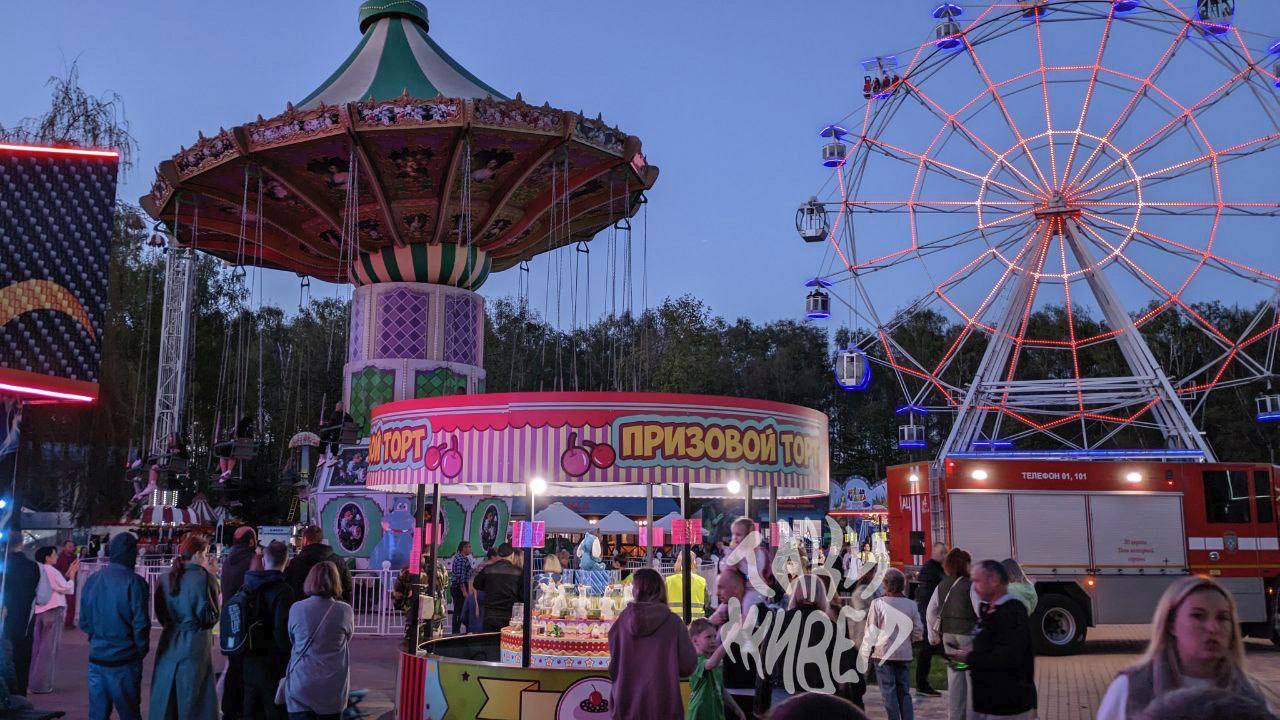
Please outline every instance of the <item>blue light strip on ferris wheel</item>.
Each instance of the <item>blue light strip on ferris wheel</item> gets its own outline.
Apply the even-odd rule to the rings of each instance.
[[[1204,459],[1205,453],[1200,449],[1094,449],[1093,450],[1006,450],[954,452],[949,454],[947,458],[970,459],[1041,459],[1074,458],[1088,459],[1094,458],[1154,459],[1177,458]]]
[[[1257,422],[1273,422],[1280,421],[1280,411],[1272,411],[1268,412],[1263,412],[1257,413],[1256,418]]]

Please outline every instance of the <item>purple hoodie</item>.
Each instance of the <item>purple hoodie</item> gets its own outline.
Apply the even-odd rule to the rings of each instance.
[[[684,710],[680,689],[680,679],[689,677],[695,669],[697,657],[687,630],[678,616],[672,612],[667,604],[656,602],[635,602],[627,606],[609,630],[608,638],[611,657],[609,672],[612,683],[611,704],[613,720],[683,720]]]

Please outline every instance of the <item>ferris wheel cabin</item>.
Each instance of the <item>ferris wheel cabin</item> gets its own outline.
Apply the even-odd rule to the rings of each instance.
[[[1196,5],[1197,26],[1202,34],[1206,36],[1219,36],[1230,32],[1234,24],[1235,0],[1197,0]]]
[[[827,221],[825,205],[812,196],[809,201],[802,204],[798,209],[796,215],[796,230],[805,242],[821,242],[826,239],[830,229]]]

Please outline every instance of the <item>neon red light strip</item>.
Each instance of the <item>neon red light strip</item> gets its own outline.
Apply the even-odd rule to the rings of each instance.
[[[1086,161],[1067,184],[1072,186],[1076,185],[1081,177],[1090,169],[1105,145],[1109,144],[1114,135],[1127,119],[1138,102],[1142,98],[1144,89],[1150,85],[1154,86],[1152,80],[1166,64],[1182,41],[1186,36],[1187,26],[1183,26],[1161,57],[1131,96],[1125,106],[1104,135],[1101,142],[1093,149]]]
[[[1060,191],[1065,191],[1079,146],[1080,133],[1083,131],[1086,118],[1096,86],[1098,76],[1107,41],[1114,16],[1114,5],[1111,5],[1099,45],[1091,76],[1081,110],[1077,126],[1068,157],[1063,169]]]
[[[9,144],[0,143],[0,151],[7,151],[64,155],[119,158],[118,151],[85,149]]]
[[[61,392],[28,386],[0,383],[0,392],[10,392],[20,394],[27,394],[63,400],[81,402],[93,402],[95,398],[85,395]]]

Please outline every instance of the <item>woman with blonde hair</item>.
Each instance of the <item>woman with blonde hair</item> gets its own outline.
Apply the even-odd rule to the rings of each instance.
[[[219,584],[216,574],[210,571],[208,553],[209,539],[198,533],[190,533],[182,539],[179,552],[167,577],[155,587],[154,604],[155,614],[163,629],[158,646],[151,684],[149,715],[153,720],[180,718],[187,720],[216,720],[219,711],[211,655],[213,644],[210,632],[219,620]]]
[[[1127,720],[1139,717],[1147,707],[1162,696],[1183,688],[1219,688],[1265,705],[1263,696],[1244,670],[1243,647],[1234,599],[1223,587],[1209,578],[1187,577],[1173,582],[1163,594],[1153,615],[1152,639],[1140,661],[1118,675],[1107,690],[1097,715],[1097,720]]]

